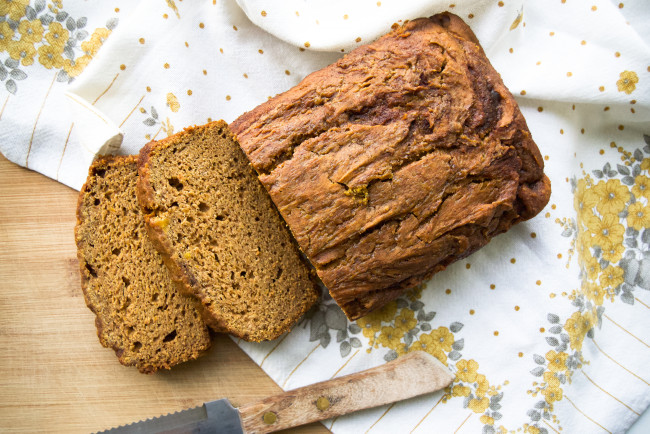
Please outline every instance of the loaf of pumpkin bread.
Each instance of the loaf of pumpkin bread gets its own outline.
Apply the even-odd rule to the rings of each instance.
[[[122,364],[136,366],[141,372],[148,373],[196,358],[209,347],[211,342],[208,328],[201,317],[201,306],[197,299],[179,293],[172,281],[165,265],[146,235],[143,217],[136,196],[137,167],[135,156],[122,157],[106,157],[95,161],[89,170],[89,176],[79,195],[75,233],[83,292],[87,306],[95,313],[97,331],[101,344],[114,350]]]
[[[149,143],[141,150],[138,163],[139,168],[138,197],[143,208],[149,236],[170,269],[172,278],[186,292],[202,300],[205,321],[216,331],[225,332],[249,341],[273,340],[290,329],[316,301],[319,295],[307,263],[303,259],[288,230],[242,151],[231,135],[225,122],[219,121],[188,129],[162,140]]]
[[[470,28],[457,16],[446,13],[410,21],[374,42],[358,48],[331,65],[306,77],[301,83],[236,119],[230,126],[300,246],[335,299],[350,319],[355,319],[388,302],[404,291],[485,245],[494,236],[539,213],[550,199],[550,182],[544,174],[542,158],[515,100],[491,65]]]

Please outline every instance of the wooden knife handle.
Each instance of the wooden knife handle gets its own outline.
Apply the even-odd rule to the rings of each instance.
[[[449,385],[454,377],[442,363],[426,352],[416,351],[380,366],[364,371],[288,391],[238,408],[242,422],[244,433],[268,433],[292,427],[406,399],[441,389]]]

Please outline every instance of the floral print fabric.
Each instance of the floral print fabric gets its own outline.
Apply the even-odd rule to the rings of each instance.
[[[228,121],[340,57],[343,53],[389,30],[392,23],[449,9],[472,26],[492,63],[517,99],[544,158],[553,191],[549,205],[540,215],[495,238],[489,245],[363,319],[350,323],[328,295],[292,332],[275,341],[259,344],[237,342],[281,387],[289,389],[381,364],[412,351],[427,351],[443,362],[457,377],[451,386],[438,393],[325,422],[333,432],[514,432],[537,433],[578,432],[624,432],[650,403],[650,209],[650,88],[649,7],[642,2],[502,1],[458,2],[418,1],[406,4],[391,0],[364,2],[328,2],[326,7],[289,1],[276,5],[254,0],[154,1],[133,2],[113,0],[91,5],[69,0],[0,0],[0,149],[8,159],[78,188],[86,177],[88,161],[107,138],[120,137],[122,153],[136,153],[147,141],[173,134],[184,127],[222,118]]]

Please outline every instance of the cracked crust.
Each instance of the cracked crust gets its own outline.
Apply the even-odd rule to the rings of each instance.
[[[544,174],[542,158],[516,102],[490,64],[472,31],[459,17],[446,13],[409,22],[373,43],[362,46],[330,66],[308,76],[299,85],[236,119],[230,126],[301,247],[315,267],[320,278],[350,319],[355,319],[387,303],[408,288],[419,283],[486,244],[494,236],[539,213],[550,199],[550,182]]]

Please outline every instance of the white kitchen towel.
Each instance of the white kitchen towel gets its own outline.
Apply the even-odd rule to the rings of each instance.
[[[445,363],[457,375],[452,387],[440,393],[325,422],[336,433],[381,432],[623,432],[650,404],[650,138],[650,6],[646,2],[574,1],[364,1],[168,0],[133,2],[112,0],[91,5],[81,2],[0,0],[0,81],[0,148],[6,157],[79,189],[90,161],[103,148],[134,154],[149,140],[169,135],[189,125],[221,118],[230,121],[275,94],[290,88],[311,72],[334,61],[346,52],[387,32],[394,23],[447,10],[459,15],[474,29],[489,58],[518,101],[544,158],[554,193],[547,208],[536,218],[518,225],[475,254],[449,267],[424,285],[365,318],[350,323],[328,296],[290,333],[275,341],[261,344],[237,342],[282,388],[289,389],[367,368],[414,350],[429,351]]]

